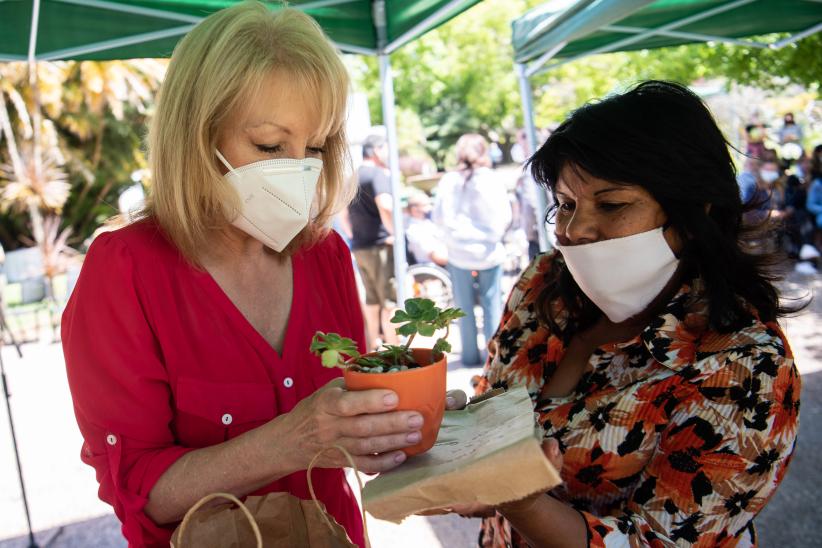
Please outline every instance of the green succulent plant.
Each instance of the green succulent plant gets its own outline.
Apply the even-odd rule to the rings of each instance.
[[[384,345],[382,350],[365,357],[358,352],[356,341],[334,333],[317,332],[311,342],[310,351],[320,358],[323,366],[330,367],[350,368],[365,371],[381,372],[387,369],[404,369],[424,366],[416,362],[411,351],[411,345],[417,334],[428,337],[432,336],[439,330],[445,329],[444,336],[436,340],[432,350],[432,358],[435,362],[441,358],[443,353],[452,350],[447,340],[452,322],[464,316],[463,312],[456,308],[440,309],[429,299],[414,298],[406,300],[404,310],[397,310],[390,322],[400,325],[396,330],[399,335],[409,337],[404,345]]]

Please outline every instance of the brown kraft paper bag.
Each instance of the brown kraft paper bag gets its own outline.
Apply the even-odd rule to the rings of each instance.
[[[350,539],[342,526],[326,512],[324,505],[316,499],[311,479],[311,472],[317,459],[326,449],[316,455],[308,469],[308,482],[313,500],[302,500],[288,493],[278,492],[260,496],[248,496],[244,503],[233,495],[226,493],[215,493],[205,496],[189,510],[171,537],[170,548],[244,548],[248,547],[283,548],[359,548]],[[232,501],[214,506],[203,507],[209,502],[220,498]],[[363,513],[364,535],[368,546],[368,535]],[[353,468],[353,461],[344,449],[334,446],[344,452]]]

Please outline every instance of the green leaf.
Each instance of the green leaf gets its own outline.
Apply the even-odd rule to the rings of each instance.
[[[435,355],[445,352],[449,352],[453,349],[451,345],[446,339],[438,339],[435,344],[432,350]]]
[[[354,362],[355,364],[367,367],[384,366],[385,364],[385,360],[381,358],[372,356],[366,357],[360,357]]]
[[[332,350],[329,350],[322,352],[321,358],[322,366],[330,368],[340,365],[340,355],[338,351]]]
[[[417,327],[413,323],[409,323],[400,327],[396,330],[399,335],[410,336],[417,332]]]
[[[343,337],[335,333],[324,333],[318,330],[314,336],[310,345],[310,351],[315,355],[321,358],[322,364],[327,367],[332,367],[337,366],[344,367],[345,357],[352,359],[360,357],[356,342],[348,338]]]
[[[412,319],[405,311],[401,310],[397,310],[394,315],[390,321],[393,323],[400,323],[408,321]]]
[[[420,323],[417,328],[420,335],[424,336],[429,337],[434,335],[436,331],[436,327],[432,325]]]
[[[413,298],[415,299],[409,299],[405,301],[405,310],[408,316],[412,318],[416,318],[419,313],[419,303],[422,299]]]

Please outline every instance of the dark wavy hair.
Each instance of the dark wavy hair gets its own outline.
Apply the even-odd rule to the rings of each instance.
[[[683,277],[701,277],[709,304],[710,327],[721,332],[731,332],[751,323],[751,305],[764,323],[794,309],[783,309],[774,283],[778,278],[771,268],[778,259],[767,255],[756,255],[746,252],[744,239],[750,236],[743,222],[743,206],[728,143],[702,100],[682,84],[660,81],[644,81],[626,92],[581,107],[559,126],[529,161],[533,178],[554,193],[560,172],[567,166],[618,184],[638,185],[649,192],[666,213],[670,226],[675,227],[686,243],[680,255]],[[573,320],[569,327],[583,329],[593,324],[602,313],[579,288],[564,265],[548,280],[540,299],[539,315],[544,322],[555,330],[559,329],[550,303],[561,297]]]

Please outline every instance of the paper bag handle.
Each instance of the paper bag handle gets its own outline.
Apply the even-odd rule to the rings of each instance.
[[[320,450],[311,460],[307,470],[307,479],[310,494],[316,506],[329,528],[333,531],[333,526],[317,498],[313,486],[312,478],[311,474],[319,458],[328,451],[336,449],[342,453],[355,473],[360,493],[360,499],[362,502],[363,485],[359,475],[359,470],[349,452],[342,446],[336,444]],[[367,547],[370,548],[370,543],[367,528],[364,504],[362,504],[362,515],[364,539]]]
[[[251,513],[243,503],[235,496],[229,493],[217,492],[203,497],[187,511],[179,527],[178,542],[178,548],[182,548],[183,542],[183,535],[190,519],[202,506],[211,501],[218,498],[224,498],[229,500],[238,506],[244,514],[248,520],[254,533],[257,544],[257,548],[263,548],[262,536],[259,527]]]

